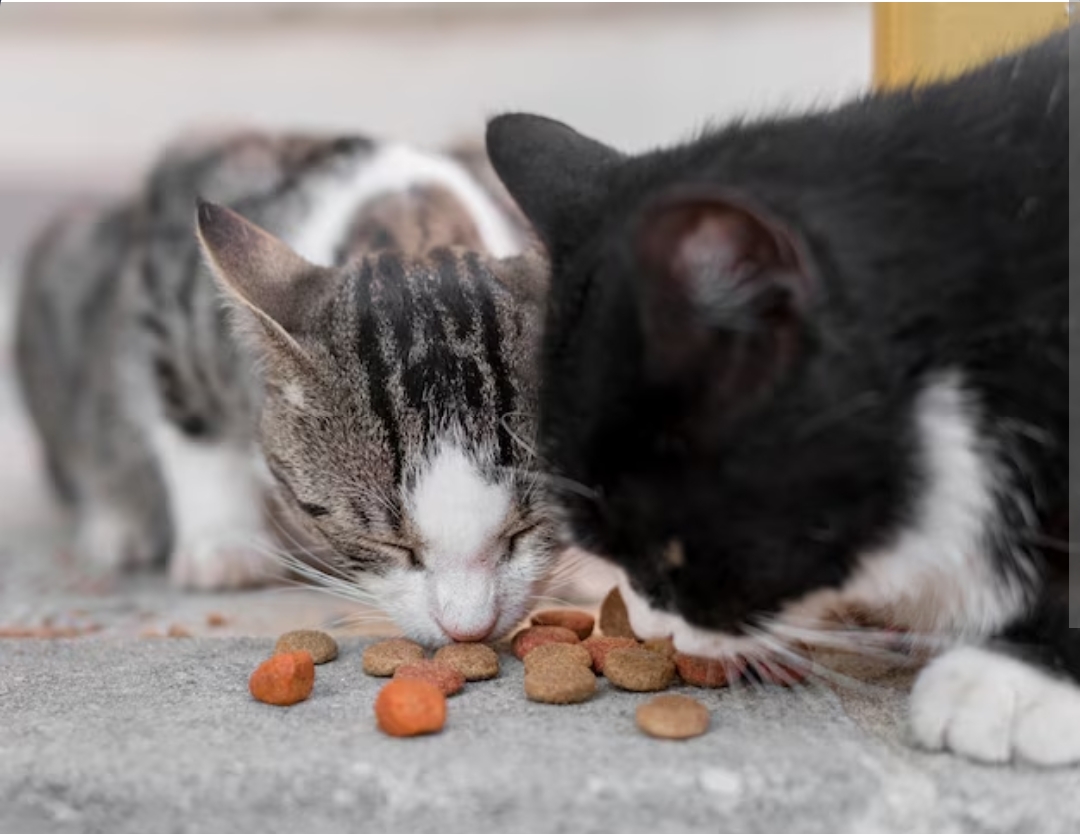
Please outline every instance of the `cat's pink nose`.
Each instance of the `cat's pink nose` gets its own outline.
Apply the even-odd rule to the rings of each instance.
[[[446,635],[454,642],[480,642],[484,640],[491,634],[495,624],[495,620],[486,624],[473,626],[451,626],[440,623],[440,626]]]

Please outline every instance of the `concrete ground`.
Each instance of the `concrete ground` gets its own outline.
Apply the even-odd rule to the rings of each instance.
[[[903,726],[909,673],[874,674],[839,685],[695,692],[712,709],[713,729],[700,739],[678,744],[645,738],[633,726],[633,711],[644,697],[616,691],[603,682],[596,699],[581,706],[555,707],[529,703],[523,696],[520,663],[505,656],[501,678],[470,686],[451,701],[447,729],[439,736],[408,740],[388,739],[376,730],[371,709],[380,682],[360,672],[362,642],[386,627],[366,612],[308,589],[283,587],[239,594],[176,595],[159,575],[108,579],[85,576],[67,554],[67,528],[43,488],[33,444],[12,389],[10,356],[0,349],[0,830],[1,834],[205,832],[554,832],[680,832],[868,834],[1073,834],[1080,829],[1080,779],[1076,770],[1053,772],[986,767],[911,749]],[[287,710],[254,703],[247,691],[248,674],[270,652],[273,635],[291,627],[332,627],[343,639],[340,659],[319,669],[312,699]],[[0,197],[0,258],[41,207]],[[11,636],[42,628],[76,636],[53,640]],[[10,282],[0,280],[0,313],[10,313]],[[0,344],[6,347],[10,317],[0,316]],[[211,614],[222,615],[225,625],[211,625]]]

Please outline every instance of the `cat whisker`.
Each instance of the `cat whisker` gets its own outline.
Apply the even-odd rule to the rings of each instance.
[[[575,577],[569,576],[553,580],[549,578],[543,582],[543,589],[547,591],[554,592],[562,590],[572,586],[575,581]]]
[[[856,629],[832,633],[810,630],[797,630],[778,626],[776,632],[780,636],[801,641],[816,648],[840,651],[871,658],[910,663],[914,659],[930,654],[935,654],[953,645],[954,641],[948,637],[911,633],[881,632],[863,632]]]
[[[393,623],[392,618],[380,611],[363,611],[337,617],[325,622],[323,627],[328,630],[346,629],[352,626],[360,627],[372,624]]]
[[[1080,543],[1073,543],[1070,541],[1042,534],[1028,530],[1018,531],[1018,535],[1024,540],[1032,544],[1065,553],[1071,553],[1080,551]]]
[[[538,451],[534,445],[527,442],[513,429],[509,425],[509,419],[517,416],[521,416],[521,412],[507,412],[499,418],[500,425],[513,441],[528,453],[532,457],[539,457]]]
[[[543,595],[531,595],[530,600],[534,603],[538,602],[560,606],[572,606],[573,602],[560,597]]]
[[[783,656],[788,664],[798,671],[806,675],[807,684],[822,681],[854,691],[870,694],[880,691],[881,687],[844,674],[818,663],[794,651],[790,647],[760,630],[748,629],[755,639],[761,642],[772,653]]]
[[[801,429],[799,436],[800,440],[807,440],[827,428],[832,424],[850,417],[875,406],[881,401],[881,395],[874,391],[867,391],[853,397],[845,402],[841,403],[830,409],[824,411],[808,420]]]
[[[333,576],[312,566],[290,553],[271,549],[266,549],[266,554],[299,575],[309,580],[317,587],[342,598],[374,605],[376,599],[357,584],[344,579]]]
[[[332,572],[336,570],[332,564],[320,556],[321,553],[333,553],[333,548],[327,544],[315,549],[310,545],[298,541],[287,528],[271,516],[271,521],[281,538],[286,540],[292,549],[296,551],[309,560],[316,563]]]
[[[518,467],[502,466],[498,469],[521,475],[527,475],[549,483],[552,485],[597,502],[600,497],[598,492],[574,480],[553,473],[526,469]]]

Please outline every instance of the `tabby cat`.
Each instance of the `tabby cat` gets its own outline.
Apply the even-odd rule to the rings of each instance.
[[[529,233],[479,151],[444,154],[357,138],[332,139],[242,133],[183,142],[166,153],[137,197],[113,207],[68,215],[43,234],[27,260],[18,326],[18,368],[54,482],[75,511],[78,551],[92,563],[110,568],[168,560],[171,577],[181,586],[216,588],[253,583],[275,567],[263,557],[279,527],[301,542],[327,573],[380,604],[411,637],[428,643],[481,639],[504,632],[525,614],[555,555],[551,521],[529,451],[535,412],[535,355],[546,264],[528,254]],[[267,523],[268,496],[285,511],[277,525]]]
[[[1069,629],[1066,574],[1068,542],[1068,45],[1064,34],[950,82],[865,97],[832,111],[738,123],[671,148],[630,157],[541,116],[507,114],[489,124],[488,149],[496,169],[550,250],[553,272],[544,339],[539,452],[568,485],[557,497],[575,542],[618,563],[635,631],[648,638],[671,634],[680,650],[732,660],[777,653],[790,664],[804,666],[795,641],[879,648],[899,628],[913,645],[948,648],[922,671],[912,694],[912,729],[917,742],[989,762],[1080,763],[1080,632]]]

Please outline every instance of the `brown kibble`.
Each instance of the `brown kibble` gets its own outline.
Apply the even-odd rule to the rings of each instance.
[[[374,707],[377,724],[381,730],[391,736],[406,737],[439,732],[445,724],[447,708],[446,698],[439,688],[426,680],[414,679],[395,679],[383,686],[376,699]]]
[[[593,636],[581,644],[591,654],[593,670],[598,674],[604,674],[605,660],[609,652],[615,649],[637,647],[637,641],[631,638],[599,636]]]
[[[364,650],[362,658],[362,667],[364,672],[372,676],[387,677],[393,676],[398,667],[424,659],[424,651],[422,647],[412,641],[401,638],[394,638],[375,643],[369,646]]]
[[[611,637],[631,638],[636,640],[636,636],[631,627],[626,606],[618,587],[611,590],[601,604],[599,622],[601,632],[604,636]]]
[[[561,664],[548,663],[540,665],[526,672],[524,682],[525,694],[530,700],[552,704],[570,704],[579,703],[589,699],[596,692],[596,676],[587,668],[577,663]]]
[[[701,735],[708,729],[710,718],[708,709],[695,699],[684,695],[670,694],[655,697],[639,706],[636,712],[636,722],[639,728],[647,734],[658,738],[673,739],[686,739]]]
[[[719,688],[730,684],[732,678],[737,678],[743,670],[743,662],[736,659],[732,659],[725,662],[683,654],[677,652],[674,659],[679,674],[683,681],[692,686],[707,688]]]
[[[314,663],[310,654],[305,651],[288,653],[275,655],[262,663],[252,674],[249,681],[249,688],[253,697],[262,702],[279,706],[289,706],[307,699],[312,692],[315,674]]]
[[[102,627],[96,624],[79,627],[55,627],[51,626],[29,627],[6,626],[0,627],[0,639],[64,639],[80,637],[99,631]]]
[[[559,626],[532,626],[519,631],[514,637],[512,643],[512,651],[519,660],[523,660],[526,655],[538,646],[548,643],[557,643],[576,644],[581,642],[577,634],[566,628]]]
[[[312,656],[314,663],[318,665],[334,660],[338,655],[338,646],[335,640],[327,633],[316,630],[294,630],[280,636],[275,646],[275,654],[299,651],[308,651]]]
[[[557,626],[566,628],[572,631],[582,640],[587,639],[593,632],[595,625],[595,618],[587,612],[573,609],[551,609],[535,613],[530,620],[533,626]]]
[[[434,660],[452,667],[462,674],[466,681],[486,680],[496,677],[499,672],[499,661],[497,653],[489,646],[481,643],[456,643],[441,647],[434,656]]]
[[[659,653],[674,660],[676,652],[671,636],[665,638],[661,638],[646,640],[642,645],[645,649]]]
[[[604,674],[614,685],[630,691],[643,692],[661,691],[671,685],[675,677],[675,664],[673,660],[653,651],[641,647],[616,648],[609,652],[604,662]]]
[[[393,677],[397,680],[424,680],[435,686],[446,696],[451,696],[461,691],[465,684],[465,676],[454,667],[436,660],[420,660],[413,663],[401,665],[395,672]]]
[[[189,638],[193,635],[186,628],[180,625],[175,624],[170,625],[166,633],[169,638]]]
[[[590,670],[592,665],[592,657],[586,648],[581,644],[549,643],[538,646],[525,657],[524,662],[526,674],[542,664],[578,664]]]
[[[222,627],[228,624],[227,618],[219,613],[213,612],[206,615],[206,623],[208,627],[215,628]]]

